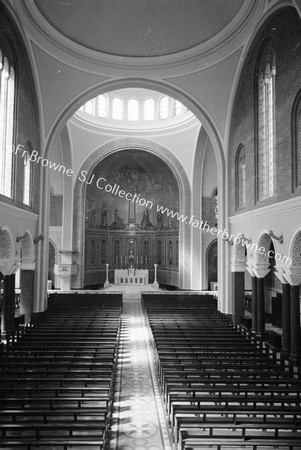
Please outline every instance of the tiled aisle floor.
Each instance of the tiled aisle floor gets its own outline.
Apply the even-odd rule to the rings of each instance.
[[[109,449],[122,450],[172,450],[170,443],[163,407],[157,383],[151,349],[148,343],[149,337],[149,330],[143,323],[143,319],[140,299],[125,299],[123,311],[116,388],[114,403],[112,430],[112,438],[109,445]]]

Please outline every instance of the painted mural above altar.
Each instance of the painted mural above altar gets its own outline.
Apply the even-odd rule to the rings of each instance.
[[[131,149],[116,152],[101,160],[90,174],[82,174],[83,180],[87,185],[86,190],[86,228],[121,230],[160,230],[178,228],[178,221],[159,210],[160,206],[173,211],[179,211],[179,191],[176,179],[172,171],[164,161],[152,153],[142,150],[135,150]]]

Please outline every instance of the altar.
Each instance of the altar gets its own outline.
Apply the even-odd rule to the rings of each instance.
[[[131,268],[127,269],[115,269],[114,274],[114,284],[117,285],[147,285],[149,281],[149,274],[147,269],[140,269]]]

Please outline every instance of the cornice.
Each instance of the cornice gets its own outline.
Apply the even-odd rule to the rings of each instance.
[[[0,209],[1,215],[3,214],[8,215],[25,220],[35,221],[38,219],[38,215],[32,212],[17,207],[13,205],[11,205],[4,203],[0,203]],[[5,225],[2,223],[0,223],[0,227],[1,226]]]
[[[167,120],[167,123],[157,123],[160,121],[154,121],[153,125],[144,126],[142,122],[138,122],[133,125],[127,122],[118,121],[118,122],[106,119],[101,120],[84,118],[84,115],[77,114],[72,116],[69,120],[70,125],[74,126],[87,132],[91,132],[95,134],[112,134],[129,135],[136,134],[151,135],[177,133],[182,133],[201,126],[200,121],[194,116],[185,119],[180,121]]]
[[[294,198],[263,207],[247,212],[233,216],[228,217],[231,224],[242,223],[251,220],[258,219],[264,217],[271,216],[279,213],[283,213],[289,211],[301,209],[301,196]]]

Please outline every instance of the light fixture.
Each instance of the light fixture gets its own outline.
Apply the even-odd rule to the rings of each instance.
[[[17,236],[16,241],[17,243],[21,240],[25,238],[27,234],[27,232],[25,232],[25,234],[21,236]]]
[[[279,236],[279,237],[274,234],[273,231],[269,230],[271,231],[268,231],[268,235],[272,238],[278,241],[282,244],[283,242],[283,235]]]
[[[34,244],[35,244],[41,240],[44,239],[44,235],[42,234],[39,235],[39,236],[34,239]]]

